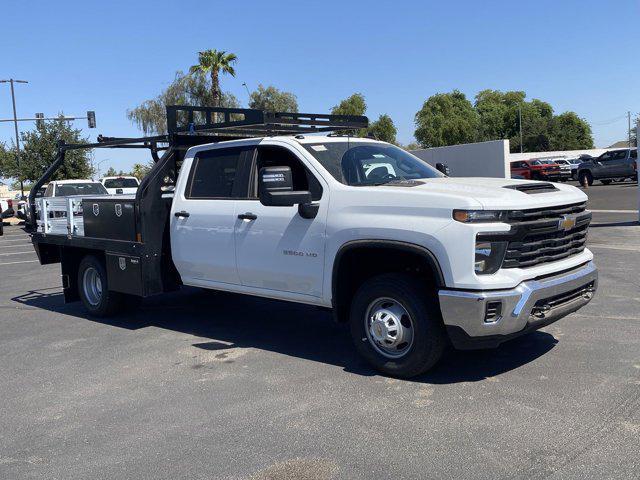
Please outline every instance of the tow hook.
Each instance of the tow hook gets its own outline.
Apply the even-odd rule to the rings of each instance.
[[[541,319],[545,318],[546,314],[551,310],[551,306],[549,304],[545,304],[540,306],[533,309],[532,311],[532,315],[539,319]]]

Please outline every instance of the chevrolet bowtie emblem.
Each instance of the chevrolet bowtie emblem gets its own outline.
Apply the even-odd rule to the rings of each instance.
[[[576,216],[572,215],[564,215],[558,222],[558,226],[559,230],[564,230],[565,232],[570,230],[574,228],[576,224]]]

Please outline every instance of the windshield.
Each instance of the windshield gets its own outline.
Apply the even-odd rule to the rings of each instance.
[[[420,159],[400,148],[389,144],[381,143],[350,141],[332,142],[303,145],[322,165],[332,176],[342,183],[353,186],[378,185],[396,181],[443,177],[444,175]]]
[[[114,178],[112,179],[108,179],[104,180],[104,186],[107,188],[137,188],[138,184],[137,180],[133,178]]]
[[[69,183],[57,185],[56,192],[56,196],[85,195],[97,195],[108,194],[108,192],[102,184],[96,182],[94,183]]]
[[[534,160],[530,162],[532,163],[530,164],[537,166],[542,165],[542,162],[538,160]]]

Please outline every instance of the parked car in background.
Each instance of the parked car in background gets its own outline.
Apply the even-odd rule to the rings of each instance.
[[[28,203],[28,197],[23,200],[19,201],[16,213],[16,217],[22,220],[24,220],[28,223],[30,219],[30,211],[27,207]],[[48,184],[46,184],[39,188],[35,195],[35,198],[41,198],[46,190]]]
[[[80,179],[76,180],[63,180],[53,181],[49,183],[41,197],[55,197],[81,195],[108,195],[108,191],[106,189],[100,182],[87,179]],[[35,208],[36,206],[37,217],[39,217],[39,210],[40,202],[36,202]],[[41,192],[37,192],[36,197],[39,193]]]
[[[100,181],[107,190],[109,194],[134,194],[136,193],[140,183],[136,177],[132,176],[115,176],[111,177],[103,177]]]
[[[578,157],[579,158],[571,158],[558,160],[560,164],[564,163],[568,165],[571,170],[571,177],[574,181],[578,179],[578,165],[584,161],[582,159]]]
[[[565,181],[571,179],[571,167],[567,164],[563,162],[563,159],[539,159],[540,162],[547,165],[558,165],[560,168],[560,174],[559,181]]]
[[[0,207],[1,211],[0,216],[1,219],[12,217],[14,214],[13,200],[12,199],[8,199],[4,198],[6,199],[0,199]]]
[[[109,193],[102,183],[95,181],[94,180],[82,180],[65,180],[53,181],[49,183],[42,197],[53,197],[79,195],[108,195]]]
[[[534,160],[516,161],[511,163],[510,170],[512,176],[518,175],[525,179],[534,180],[542,180],[559,181],[561,178],[560,166],[556,164],[546,164],[539,160],[535,159]]]
[[[637,150],[627,148],[607,151],[598,157],[589,159],[579,164],[578,169],[578,179],[581,184],[585,184],[592,185],[594,180],[599,180],[606,185],[615,180],[624,179],[637,179]]]

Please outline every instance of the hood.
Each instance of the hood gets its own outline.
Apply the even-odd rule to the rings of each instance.
[[[470,177],[443,178],[423,179],[416,182],[415,186],[408,187],[391,185],[384,185],[375,188],[386,189],[393,189],[400,188],[422,193],[430,193],[435,195],[458,196],[468,200],[473,199],[485,209],[508,210],[517,209],[540,208],[587,201],[587,197],[582,191],[575,187],[568,185],[556,183],[525,180],[517,180],[498,178]],[[546,185],[552,188],[542,188]]]

